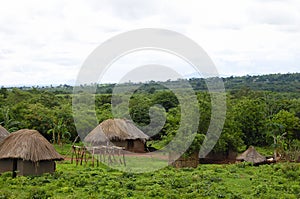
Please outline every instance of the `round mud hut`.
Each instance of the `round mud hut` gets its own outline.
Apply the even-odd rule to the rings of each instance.
[[[131,121],[123,119],[109,119],[102,122],[85,137],[84,142],[90,145],[95,146],[107,146],[109,142],[116,146],[125,148],[125,150],[133,152],[145,152],[145,144],[147,139],[150,137],[144,133],[134,125]]]
[[[4,140],[9,134],[9,133],[4,127],[0,125],[0,142]]]
[[[53,146],[36,130],[23,129],[10,134],[0,144],[0,173],[12,171],[14,176],[19,175],[40,175],[44,173],[53,173],[55,170],[55,161],[63,160],[63,157],[57,153]]]
[[[256,165],[256,164],[260,164],[266,162],[266,158],[267,157],[263,156],[257,152],[253,146],[250,146],[247,150],[238,156],[237,156],[236,160],[241,161],[251,162],[252,163]]]

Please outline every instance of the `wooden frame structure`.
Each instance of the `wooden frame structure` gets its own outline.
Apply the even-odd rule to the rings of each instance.
[[[71,163],[73,163],[75,156],[75,161],[77,166],[78,164],[82,165],[84,160],[86,165],[91,154],[92,163],[92,166],[96,165],[95,164],[95,158],[97,166],[99,166],[99,159],[101,162],[105,162],[109,165],[113,164],[114,163],[124,164],[126,167],[125,154],[125,149],[124,147],[110,146],[91,146],[93,147],[79,146],[73,145],[72,148]]]

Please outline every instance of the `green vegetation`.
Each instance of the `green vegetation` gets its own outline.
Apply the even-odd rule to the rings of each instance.
[[[227,107],[226,120],[219,140],[214,148],[215,152],[227,153],[230,149],[240,151],[250,145],[265,147],[272,147],[276,152],[281,154],[287,151],[299,150],[298,144],[300,139],[300,100],[298,82],[300,74],[288,74],[284,75],[253,76],[224,78],[225,85],[232,85],[227,88]],[[23,128],[36,129],[46,137],[50,142],[60,144],[73,142],[78,135],[74,124],[72,108],[72,96],[69,92],[72,87],[65,85],[56,87],[10,88],[0,88],[0,123],[11,132]],[[154,116],[151,121],[152,124],[159,124],[165,115],[166,122],[159,132],[151,128],[143,128],[152,138],[153,146],[161,148],[171,141],[178,130],[181,118],[181,108],[179,102],[174,93],[154,81],[147,84],[137,84],[138,88],[130,98],[129,105],[129,114],[135,123],[141,126],[147,126],[150,122],[149,109]],[[78,108],[83,111],[78,122],[78,127],[86,134],[95,127],[97,123],[113,117],[111,104],[112,93],[104,91],[114,89],[106,85],[95,85],[99,94],[95,94],[95,102],[97,121],[92,114],[94,110],[90,110],[86,103],[92,100],[87,96],[80,99]],[[196,138],[190,150],[197,150],[205,138],[211,118],[211,95],[203,88],[204,79],[192,79],[188,81],[195,88],[200,112],[199,124]],[[127,109],[122,102],[124,96],[113,95],[116,117],[128,117],[122,111]],[[279,92],[270,91],[264,86],[254,86],[257,82],[269,84],[277,82],[274,87],[288,83],[292,88],[283,93],[283,89],[274,89]],[[166,81],[175,88],[179,81]],[[164,108],[165,114],[160,114],[160,108],[156,107],[157,103]],[[297,154],[288,158],[292,160],[296,158]],[[185,96],[186,101],[190,101],[190,96]],[[85,96],[85,93],[79,93],[75,95]],[[185,126],[186,131],[191,127]],[[130,83],[119,86],[128,86]]]
[[[300,73],[290,73],[286,74],[277,74],[245,76],[234,76],[223,78],[222,79],[224,82],[226,90],[235,92],[245,88],[258,91],[286,92],[295,93],[299,98],[300,80]],[[43,91],[47,91],[51,92],[55,94],[71,94],[73,91],[73,87],[65,84],[66,85],[60,85],[55,87],[51,86],[45,87],[36,87],[34,88]],[[160,85],[159,82],[150,81],[146,84],[136,84],[136,85],[149,93],[153,93],[157,90],[162,90],[167,88]],[[192,78],[187,81],[196,91],[206,91],[207,87],[204,78]],[[115,85],[116,84],[103,84],[99,85],[96,85],[96,90],[95,88],[97,94],[111,94]],[[167,85],[181,85],[183,80],[179,80],[175,81],[171,81],[163,82]],[[20,87],[21,90],[31,90],[31,87]],[[94,85],[90,87],[94,87]]]
[[[167,167],[157,172],[138,174],[120,172],[103,166],[99,167],[88,167],[71,165],[70,163],[66,162],[57,165],[57,172],[53,175],[45,175],[38,177],[22,177],[12,178],[10,173],[3,174],[0,178],[0,198],[106,198],[201,198],[296,198],[300,198],[300,168],[299,164],[288,163],[286,164],[262,165],[258,167],[251,167],[245,164],[225,165],[200,165],[195,169],[175,169],[171,167]]]
[[[229,165],[200,165],[196,168],[176,169],[169,167],[153,172],[136,174],[129,169],[139,164],[146,165],[142,170],[150,170],[154,166],[151,158],[141,157],[126,157],[128,161],[126,172],[122,172],[102,165],[98,167],[72,165],[67,161],[57,164],[57,172],[52,175],[47,174],[39,177],[23,177],[11,178],[10,172],[0,175],[0,198],[173,198],[300,198],[300,165],[296,163],[282,163],[253,167],[245,163]],[[299,159],[300,145],[300,74],[275,75],[233,77],[223,78],[227,91],[227,110],[225,123],[221,136],[213,150],[225,154],[232,150],[242,152],[250,145],[255,145],[257,150],[265,156],[272,156],[274,152],[290,162]],[[77,136],[72,109],[72,86],[62,85],[57,87],[9,88],[1,87],[0,92],[0,124],[11,132],[24,128],[35,129],[47,138],[63,156],[70,157],[71,151],[71,145]],[[163,147],[172,140],[179,127],[181,119],[181,109],[179,101],[173,93],[156,82],[150,82],[146,84],[136,84],[140,88],[130,97],[129,106],[129,115],[139,126],[144,126],[150,123],[159,124],[165,116],[166,121],[162,129],[155,135],[155,129],[145,129],[153,138],[147,143],[159,149]],[[190,79],[189,82],[196,91],[200,116],[196,138],[188,151],[198,150],[204,138],[210,123],[211,111],[211,96],[207,91],[204,79]],[[95,104],[97,122],[101,122],[112,117],[112,92],[115,85],[96,85]],[[82,101],[78,101],[80,110],[89,110],[82,113],[78,127],[87,133],[94,127],[92,112],[84,102],[90,102],[88,96]],[[116,116],[121,117],[128,117],[121,111],[128,107],[123,107],[121,102],[124,96],[113,96],[114,104],[117,109]],[[165,82],[175,87],[183,80]],[[164,115],[160,114],[157,104],[161,105],[165,110]],[[85,92],[74,95],[86,96]],[[155,115],[150,122],[150,114]],[[185,100],[190,100],[189,96],[185,96]],[[190,127],[185,125],[187,132]],[[159,166],[160,162],[156,161]]]

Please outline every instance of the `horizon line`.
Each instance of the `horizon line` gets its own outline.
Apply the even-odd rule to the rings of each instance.
[[[251,76],[249,77],[258,76],[277,75],[278,75],[299,74],[300,72],[289,72],[285,73],[275,73],[261,74],[255,73],[243,75],[223,75],[207,77],[193,77],[179,78],[175,80],[170,80],[170,81],[186,80],[195,79],[200,79],[219,78],[229,78],[234,77],[232,78],[244,77]],[[29,84],[9,85],[0,85],[1,88],[27,88],[32,87],[30,88],[39,87],[50,87],[69,86],[73,87],[77,86],[74,79],[73,83],[60,83],[40,84]],[[105,82],[101,83],[97,82],[91,82],[87,83],[79,84],[80,85],[91,85],[95,84],[100,85],[106,85],[117,84],[120,82]],[[130,79],[128,82],[122,82],[122,84],[130,83],[143,84],[153,82],[151,81],[158,82],[165,82],[169,81],[169,80],[161,81],[156,81],[152,80],[144,82],[136,82],[132,81],[131,83]]]

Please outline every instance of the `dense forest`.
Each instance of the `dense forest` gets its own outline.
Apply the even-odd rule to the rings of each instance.
[[[300,89],[300,73],[289,73],[287,74],[274,74],[255,76],[250,76],[250,75],[238,77],[232,76],[231,77],[221,78],[227,90],[238,90],[246,88],[257,91],[289,92],[299,93]],[[43,86],[29,87],[23,86],[18,89],[25,90],[31,90],[35,88],[41,91],[47,91],[52,92],[56,94],[73,94],[73,86],[68,85],[64,85],[54,86]],[[192,86],[195,91],[203,91],[207,90],[205,79],[201,78],[192,78],[188,80],[184,80],[168,81],[163,83],[173,85],[182,84],[182,81],[186,81]],[[96,94],[107,94],[112,93],[115,84],[100,84],[95,86],[97,87]],[[157,82],[153,81],[146,84],[140,83],[135,85],[146,88],[150,91],[165,89]],[[12,89],[12,87],[8,87],[8,89]]]
[[[300,73],[295,74],[277,74],[258,76],[233,77],[223,78],[226,90],[227,108],[226,119],[221,136],[213,150],[217,152],[226,152],[230,150],[239,150],[248,145],[273,147],[280,151],[287,151],[300,150]],[[53,143],[61,143],[72,142],[77,135],[73,117],[72,107],[73,87],[67,85],[39,87],[0,88],[0,123],[11,132],[24,128],[36,129]],[[150,82],[135,84],[140,88],[130,97],[129,110],[132,120],[142,126],[150,123],[149,108],[156,104],[163,106],[166,111],[166,123],[158,134],[152,135],[152,142],[158,146],[163,146],[171,140],[176,132],[180,123],[180,105],[175,95],[169,90],[158,82]],[[204,79],[190,79],[186,80],[168,81],[164,84],[179,85],[181,81],[188,81],[195,91],[201,116],[199,120],[199,124],[195,143],[200,143],[204,140],[211,118],[211,98],[206,86]],[[97,91],[95,95],[95,100],[97,119],[99,123],[113,117],[111,103],[114,84],[96,85]],[[91,118],[85,115],[79,125],[85,126],[89,124]],[[121,114],[116,116],[123,117]],[[87,87],[90,85],[82,85]]]

